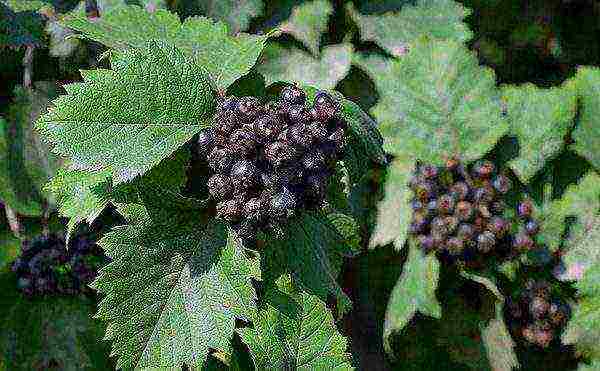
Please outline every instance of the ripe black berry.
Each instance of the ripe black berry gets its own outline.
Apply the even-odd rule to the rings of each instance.
[[[306,99],[306,95],[304,91],[296,86],[291,85],[286,87],[282,90],[281,95],[282,100],[291,104],[295,104],[304,105]]]
[[[239,99],[237,106],[236,113],[241,117],[245,119],[251,119],[255,117],[260,111],[261,107],[260,101],[256,98],[252,97],[244,97]]]
[[[291,216],[294,214],[294,210],[296,206],[296,198],[292,192],[285,188],[283,188],[280,193],[276,194],[272,199],[270,206],[270,210],[273,216],[277,218],[286,218]]]
[[[511,183],[509,178],[505,176],[501,175],[499,175],[494,179],[493,184],[494,188],[499,192],[502,194],[506,194],[510,189],[511,187]]]
[[[209,192],[213,198],[219,201],[223,200],[227,198],[232,194],[233,190],[233,184],[228,176],[220,174],[216,174],[209,178],[207,183]]]
[[[208,154],[208,160],[209,166],[214,172],[224,174],[228,172],[232,165],[234,160],[234,156],[227,150],[223,148],[215,148]]]
[[[337,113],[338,109],[336,103],[331,96],[324,92],[321,91],[316,94],[314,104],[314,110],[310,112],[313,116],[313,119],[323,122],[325,122],[333,118]]]
[[[526,222],[525,226],[525,230],[527,234],[532,235],[536,235],[539,231],[540,228],[539,223],[534,220],[530,220]]]
[[[323,169],[325,165],[326,158],[324,153],[318,149],[314,149],[314,150],[305,154],[301,161],[304,168],[310,171],[317,171]]]
[[[213,149],[215,142],[214,132],[212,128],[208,128],[201,131],[198,135],[198,139],[197,141],[198,145],[198,149],[201,153],[205,155]]]
[[[241,218],[243,206],[240,201],[241,200],[235,199],[230,199],[222,202],[217,205],[217,218],[218,218],[227,222],[232,223],[238,222]]]
[[[533,212],[533,205],[531,201],[527,200],[518,204],[517,209],[518,215],[523,218],[527,218],[531,216]]]
[[[296,149],[288,144],[283,142],[274,142],[269,144],[265,148],[265,158],[272,164],[277,167],[287,164],[296,159],[298,153]]]
[[[489,231],[484,232],[478,236],[477,241],[477,249],[482,252],[487,253],[491,251],[494,247],[496,243],[496,241],[495,237],[493,233]]]

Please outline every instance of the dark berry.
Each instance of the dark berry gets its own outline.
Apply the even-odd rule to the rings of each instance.
[[[465,241],[473,240],[472,239],[475,234],[475,230],[473,226],[469,224],[460,224],[458,227],[456,235],[457,235],[457,237]]]
[[[256,149],[257,143],[253,133],[241,129],[233,132],[230,137],[229,142],[229,147],[232,151],[240,154],[245,156],[252,152]]]
[[[557,302],[553,302],[550,306],[548,310],[548,316],[551,322],[556,326],[562,326],[567,320],[570,316],[570,309],[568,305]]]
[[[539,319],[543,318],[546,314],[550,307],[550,304],[543,298],[538,297],[534,297],[529,306],[529,310],[531,314],[535,319]]]
[[[231,178],[237,188],[238,183],[243,188],[249,188],[256,182],[258,175],[258,170],[254,164],[251,161],[244,160],[236,162],[232,167],[231,170]]]
[[[276,116],[268,114],[260,116],[253,124],[253,127],[256,137],[260,142],[265,143],[275,139],[283,129],[283,125]]]
[[[329,135],[328,140],[332,143],[334,144],[337,153],[341,153],[345,150],[346,146],[347,145],[343,128],[337,128]]]
[[[446,249],[449,253],[450,254],[454,256],[461,255],[464,250],[464,241],[456,237],[451,237],[447,240],[446,245]]]
[[[217,218],[225,221],[230,223],[234,223],[240,220],[242,213],[243,209],[242,202],[237,199],[230,199],[222,202],[217,205]]]
[[[307,125],[299,123],[288,128],[286,135],[288,140],[292,143],[302,147],[307,148],[311,146],[313,142],[313,137]]]
[[[441,217],[435,217],[431,222],[431,229],[432,233],[434,233],[438,234],[442,236],[447,236],[447,233],[448,234],[445,220]]]
[[[228,136],[230,134],[240,126],[235,117],[231,117],[219,118],[214,122],[213,127],[217,134]],[[216,138],[215,139],[215,143],[218,144]]]
[[[233,184],[228,176],[220,174],[215,174],[208,180],[207,184],[209,192],[212,197],[218,201],[221,201],[227,198],[232,194],[233,190]]]
[[[257,229],[255,225],[251,220],[245,220],[241,222],[233,225],[232,227],[239,239],[246,240],[246,241],[254,239],[256,236]]]
[[[296,198],[293,193],[286,188],[282,188],[281,192],[273,196],[270,205],[270,211],[273,217],[280,219],[281,218],[286,218],[290,217],[294,214],[294,210],[296,206]]]
[[[209,167],[217,173],[227,173],[232,165],[234,160],[234,156],[228,151],[224,149],[220,148],[215,148],[209,153],[208,158]]]
[[[454,210],[455,205],[455,201],[453,197],[449,194],[445,194],[439,197],[437,202],[438,212],[442,214],[448,214],[453,212]]]
[[[337,104],[332,97],[323,91],[319,91],[315,97],[314,106],[314,110],[311,110],[311,114],[313,115],[313,119],[318,121],[325,122],[333,118],[337,114],[338,108]]]
[[[285,143],[281,142],[273,142],[265,147],[265,158],[272,164],[277,167],[287,164],[296,159],[298,154],[296,150],[291,146]]]
[[[254,118],[260,112],[261,106],[260,102],[257,98],[253,97],[241,97],[238,102],[236,113],[246,120],[250,120]]]
[[[319,142],[324,142],[328,139],[329,135],[326,128],[325,127],[322,123],[318,122],[311,122],[307,127],[307,128],[311,135],[314,141]],[[339,129],[341,130],[342,137],[340,138],[343,138],[343,129]]]
[[[482,252],[484,253],[488,253],[489,252],[495,247],[496,241],[495,237],[493,233],[488,231],[486,231],[482,233],[477,237],[477,249]]]
[[[291,124],[301,124],[306,125],[309,123],[310,119],[309,115],[306,109],[303,105],[290,105],[287,110],[287,117]]]
[[[508,221],[500,217],[495,216],[491,218],[488,224],[488,228],[496,237],[500,238],[504,236],[508,231],[510,229],[510,225]]]
[[[438,168],[432,165],[427,164],[422,166],[421,167],[420,171],[424,178],[428,180],[432,180],[436,178],[438,174]]]
[[[474,166],[473,171],[474,176],[478,177],[479,178],[486,179],[490,177],[494,172],[495,170],[495,166],[489,161],[484,161],[480,163],[479,163]]]
[[[281,93],[281,99],[288,103],[292,104],[296,104],[303,105],[306,100],[306,94],[303,90],[298,87],[294,85],[284,87]]]
[[[472,204],[466,201],[461,201],[457,203],[456,208],[455,214],[458,219],[462,221],[468,221],[472,219],[474,215],[474,208]]]
[[[431,236],[425,235],[421,235],[417,237],[418,243],[419,241],[419,246],[423,249],[425,253],[428,253],[434,250],[436,246],[435,247],[435,242],[433,238]]]
[[[238,104],[238,100],[236,97],[230,96],[221,101],[218,105],[217,110],[221,112],[226,111],[224,112],[233,113],[237,108]]]
[[[531,238],[530,236],[525,233],[518,233],[514,238],[513,246],[518,250],[521,251],[527,251],[534,247],[534,242]]]
[[[530,220],[525,223],[525,232],[530,235],[535,235],[539,232],[540,228],[539,224],[534,220]]]
[[[325,156],[323,152],[317,149],[315,149],[305,154],[301,161],[304,168],[310,171],[315,171],[324,169],[326,160]]]
[[[326,178],[322,176],[317,174],[313,174],[306,178],[305,187],[306,193],[310,196],[317,198],[323,198],[325,194],[326,190]]]
[[[416,211],[424,209],[424,203],[419,200],[415,200],[411,201],[411,207],[413,211]]]
[[[418,234],[424,232],[425,229],[428,223],[428,222],[427,218],[423,215],[419,213],[415,213],[415,214],[411,223],[409,227],[409,229],[410,233],[414,234]]]
[[[256,197],[247,200],[243,207],[243,214],[246,219],[254,221],[258,221],[262,219],[263,214],[262,212],[263,210],[260,198]]]
[[[429,182],[422,182],[417,185],[414,191],[417,198],[424,201],[430,199],[434,194],[434,186]]]
[[[205,155],[210,152],[213,148],[215,143],[214,140],[215,140],[214,135],[214,129],[208,128],[203,130],[198,134],[198,138],[197,142],[198,146],[198,149],[201,154]]]
[[[502,214],[504,211],[506,207],[506,206],[505,202],[501,201],[496,201],[492,202],[489,209],[490,209],[490,211],[496,214]]]
[[[498,175],[494,180],[492,184],[497,191],[502,194],[506,194],[510,189],[512,184],[509,178],[505,176],[501,175]]]
[[[533,212],[533,204],[529,199],[518,204],[517,208],[517,212],[520,218],[530,218]]]
[[[493,188],[491,187],[484,187],[486,186],[479,188],[475,189],[473,197],[474,201],[478,203],[489,203],[493,201],[494,199],[495,193]]]
[[[468,197],[470,189],[470,188],[467,183],[463,182],[455,182],[450,188],[450,194],[458,200],[464,200]]]

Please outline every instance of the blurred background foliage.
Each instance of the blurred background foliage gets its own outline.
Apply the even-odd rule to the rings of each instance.
[[[204,15],[226,23],[231,33],[245,32],[263,34],[277,29],[254,70],[232,89],[249,92],[256,85],[270,82],[290,79],[341,92],[368,112],[387,93],[386,69],[390,60],[402,57],[416,38],[426,35],[464,41],[477,55],[481,64],[494,68],[498,84],[532,83],[540,87],[558,86],[573,76],[580,65],[600,66],[600,2],[592,0],[385,0],[371,1],[317,0],[307,1],[273,0],[0,0],[0,149],[14,151],[12,156],[4,155],[0,177],[2,203],[16,210],[23,237],[39,234],[43,224],[57,231],[65,221],[58,220],[42,185],[54,174],[55,160],[31,130],[31,122],[62,89],[61,85],[80,80],[79,70],[107,66],[100,57],[104,49],[97,44],[73,38],[73,32],[59,25],[61,18],[76,13],[96,18],[120,4],[136,4],[151,12],[167,9],[175,12],[182,18]],[[439,296],[446,309],[442,320],[433,320],[418,316],[392,344],[397,359],[386,357],[382,345],[383,320],[390,293],[401,272],[406,253],[383,248],[367,253],[365,236],[364,254],[346,262],[342,278],[345,289],[354,302],[354,310],[339,324],[351,343],[351,349],[359,369],[380,370],[484,370],[490,367],[478,333],[480,320],[493,317],[493,306],[486,290],[460,277],[440,285]],[[0,370],[13,370],[23,357],[47,363],[23,364],[24,369],[66,369],[65,362],[82,367],[77,369],[105,369],[109,367],[105,348],[91,350],[87,345],[97,343],[96,324],[86,322],[93,305],[86,301],[80,305],[70,302],[52,303],[53,313],[36,312],[36,329],[32,330],[23,323],[12,329],[13,343],[0,343],[14,350],[12,361],[0,360]],[[576,183],[593,165],[566,147],[535,176],[527,189],[539,203],[550,184],[553,199],[559,198],[568,185]],[[0,322],[18,321],[23,303],[15,299],[7,267],[18,253],[19,241],[12,232],[3,212],[0,221],[0,284],[4,295],[0,304]],[[576,358],[569,349],[550,349],[541,354],[518,348],[520,362],[526,370],[564,370],[577,368]],[[356,195],[364,206],[365,221],[372,220],[375,203],[381,195],[378,184],[382,174],[374,170],[370,189]],[[498,159],[508,158],[515,145],[511,138],[504,138],[489,156]],[[49,329],[44,316],[55,316],[57,323],[65,322],[65,311],[82,320],[68,320],[63,329]],[[22,345],[24,331],[39,331],[42,335]],[[53,345],[58,335],[75,354],[67,354],[64,347]],[[110,215],[98,223],[111,224]],[[363,232],[367,236],[371,229],[367,222]],[[28,354],[20,352],[30,346]],[[29,72],[33,81],[26,81]]]

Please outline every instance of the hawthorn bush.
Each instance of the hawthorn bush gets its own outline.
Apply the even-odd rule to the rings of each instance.
[[[64,0],[0,0],[0,87],[0,195],[6,216],[0,252],[0,369],[15,370],[203,370],[406,370],[600,370],[600,68],[600,54],[595,36],[599,7],[583,2],[533,2],[521,10],[514,1],[336,1]]]

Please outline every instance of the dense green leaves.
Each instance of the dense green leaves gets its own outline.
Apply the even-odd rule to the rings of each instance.
[[[99,70],[83,72],[84,82],[67,86],[68,95],[61,97],[54,102],[56,107],[38,120],[38,128],[54,145],[54,152],[71,158],[73,167],[86,170],[109,169],[116,184],[130,180],[146,172],[172,153],[208,124],[214,103],[213,92],[202,69],[188,59],[176,48],[162,42],[150,42],[144,50],[130,49],[114,59],[113,70]]]
[[[333,7],[328,0],[313,0],[299,5],[294,8],[290,17],[287,21],[280,25],[279,29],[284,32],[292,35],[297,39],[303,42],[306,47],[310,50],[313,55],[318,55],[321,36],[327,28],[328,19],[333,12]]]
[[[350,68],[352,50],[352,46],[348,44],[331,45],[323,48],[321,54],[318,58],[312,56],[308,53],[299,49],[293,48],[288,48],[275,44],[271,44],[265,49],[257,68],[260,73],[264,75],[267,83],[282,81],[298,82],[303,84],[310,85],[323,89],[333,89],[336,85],[348,72]]]
[[[266,284],[271,284],[282,275],[290,273],[303,289],[309,293],[317,296],[323,301],[327,301],[330,294],[336,297],[338,313],[342,314],[350,309],[351,303],[349,299],[336,281],[341,269],[343,258],[355,254],[351,246],[346,243],[344,236],[340,235],[334,226],[323,216],[306,213],[287,226],[285,238],[281,240],[269,239],[261,255],[262,261],[262,277]]]
[[[206,69],[218,88],[224,89],[240,77],[246,74],[255,63],[260,54],[268,36],[258,36],[243,34],[233,37],[229,36],[226,25],[219,22],[215,23],[208,18],[196,17],[189,18],[182,24],[179,20],[178,16],[162,9],[157,10],[151,13],[137,6],[115,8],[103,15],[100,20],[93,22],[85,18],[74,16],[64,21],[65,25],[81,32],[86,37],[118,50],[124,50],[131,47],[144,47],[150,39],[164,39],[178,47],[199,65]]]
[[[205,361],[210,348],[228,351],[237,318],[250,321],[255,315],[255,293],[251,283],[251,263],[234,237],[227,234],[224,227],[212,223],[203,227],[198,225],[199,216],[191,212],[187,224],[181,220],[165,220],[158,224],[140,214],[137,224],[118,228],[104,237],[100,243],[114,262],[103,268],[93,286],[104,294],[97,316],[109,322],[106,338],[114,341],[113,354],[118,357],[118,366],[124,368],[178,368],[184,363],[193,368],[200,368]]]
[[[50,100],[58,95],[58,89],[55,84],[44,82],[37,82],[34,89],[25,89],[18,87],[15,91],[15,99],[9,108],[8,114],[5,120],[0,117],[0,198],[19,214],[35,216],[41,215],[47,194],[42,191],[43,186],[54,174],[61,161],[51,154],[47,146],[33,129],[33,123],[41,113],[46,112]]]
[[[17,293],[14,275],[10,273],[1,273],[0,281],[0,370],[26,371],[38,369],[48,370],[54,368],[67,371],[114,369],[108,357],[109,349],[100,341],[103,330],[102,322],[91,319],[94,308],[93,301],[83,298],[26,299]]]
[[[348,11],[359,27],[362,40],[375,42],[391,54],[398,57],[404,55],[420,36],[424,35],[434,38],[455,40],[459,42],[466,42],[472,37],[472,33],[463,21],[471,12],[461,4],[452,0],[418,0],[415,5],[404,5],[400,12],[391,12],[380,15],[363,15],[356,11],[352,5],[348,5]]]
[[[573,122],[577,107],[577,95],[572,83],[568,83],[561,87],[550,89],[541,89],[530,84],[518,87],[506,87],[503,91],[503,100],[506,104],[508,117],[510,125],[510,133],[516,136],[519,142],[519,156],[510,162],[511,167],[523,182],[527,183],[544,165],[546,161],[557,155],[563,148],[564,138]]]
[[[581,102],[581,109],[580,120],[572,135],[575,142],[573,149],[586,158],[598,169],[600,169],[600,68],[583,67],[579,69],[576,79],[576,82]]]
[[[387,244],[393,242],[394,246],[399,250],[403,247],[407,237],[408,229],[412,216],[412,209],[410,205],[410,201],[412,194],[408,186],[409,180],[414,170],[414,160],[405,155],[396,157],[389,167],[385,187],[385,194],[384,198],[378,206],[378,213],[376,225],[370,241],[370,246],[373,247]]]
[[[284,276],[280,281],[281,292],[277,293],[280,301],[276,304],[270,303],[260,310],[255,320],[253,329],[247,328],[238,330],[243,340],[249,348],[257,370],[352,370],[350,354],[346,353],[347,341],[337,330],[332,315],[323,302],[316,296],[291,288],[291,282],[289,277]]]
[[[387,77],[390,81],[388,89],[380,92],[381,98],[379,102],[373,109],[373,113],[380,122],[381,130],[386,142],[384,146],[393,153],[409,153],[422,160],[438,164],[443,162],[445,158],[457,156],[467,161],[478,158],[487,152],[506,131],[508,125],[502,117],[493,71],[480,67],[476,58],[461,44],[451,41],[430,41],[422,39],[405,57],[393,61]]]
[[[424,256],[420,249],[416,246],[411,246],[407,260],[404,264],[402,274],[392,291],[385,316],[384,333],[384,345],[387,351],[391,352],[390,338],[394,333],[399,332],[404,328],[417,312],[436,318],[441,318],[441,308],[435,293],[438,284],[439,274],[439,263],[436,257],[432,255],[428,256]]]

